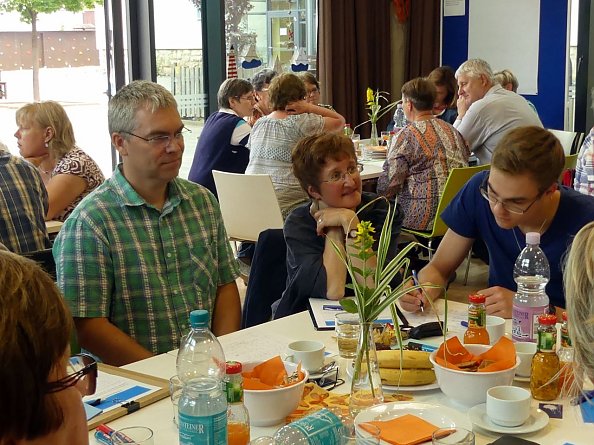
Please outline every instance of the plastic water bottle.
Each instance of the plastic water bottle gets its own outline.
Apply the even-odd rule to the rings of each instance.
[[[328,409],[324,408],[309,415],[299,419],[281,428],[274,434],[275,445],[336,445],[340,444],[340,437],[342,429],[342,422],[338,415]]]
[[[394,123],[395,121],[394,127],[399,129],[404,128],[407,124],[407,120],[405,116],[403,108],[402,103],[398,103],[400,104],[397,104],[396,110],[394,114]]]
[[[514,268],[514,279],[517,284],[517,291],[513,300],[512,337],[514,341],[528,341],[535,342],[537,337],[538,316],[549,312],[549,299],[544,289],[550,278],[550,270],[548,261],[544,253],[539,247],[540,239],[540,234],[536,232],[528,232],[526,236],[526,246],[516,260]]]
[[[225,360],[222,348],[218,340],[209,329],[209,312],[204,310],[195,310],[190,313],[190,319],[191,331],[183,338],[177,357],[177,368],[178,376],[184,385],[178,405],[178,416],[180,445],[192,445],[205,444],[212,445],[227,444],[227,400],[225,391],[223,386],[225,374]]]
[[[215,379],[222,383],[225,379],[226,367],[226,362],[222,347],[215,335],[209,329],[209,313],[205,310],[195,310],[190,313],[190,323],[191,329],[189,333],[182,338],[180,348],[178,352],[176,365],[178,377],[183,383],[187,383],[198,377],[207,377]]]

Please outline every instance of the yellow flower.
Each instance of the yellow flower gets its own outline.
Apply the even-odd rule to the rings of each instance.
[[[362,221],[357,224],[357,234],[356,243],[362,247],[367,248],[373,244],[374,240],[372,235],[375,231],[374,227],[373,227],[369,221]]]
[[[373,91],[372,89],[368,87],[366,91],[366,95],[368,104],[371,105],[374,101],[375,100]]]

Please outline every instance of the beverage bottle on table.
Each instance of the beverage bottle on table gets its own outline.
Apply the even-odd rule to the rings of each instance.
[[[485,295],[479,294],[469,294],[468,319],[468,326],[464,336],[464,344],[480,344],[489,345],[490,341],[489,334],[486,328],[486,318]]]
[[[228,407],[227,414],[228,445],[247,445],[250,441],[250,428],[248,411],[243,402],[243,388],[242,363],[235,361],[228,361],[226,364],[226,392]]]
[[[395,121],[394,128],[400,129],[406,126],[407,124],[407,120],[404,114],[402,103],[398,103],[396,109],[394,116],[394,123]]]
[[[573,365],[574,365],[574,350],[568,332],[568,322],[567,313],[563,311],[562,315],[561,338],[561,342],[558,354],[561,371],[559,378],[559,386],[562,396],[575,396],[581,388],[581,379],[576,379],[575,377]]]
[[[296,420],[289,424],[279,429],[274,435],[275,445],[339,445],[342,428],[342,423],[340,417],[333,411],[325,408]]]
[[[353,132],[352,128],[351,130],[351,125],[348,123],[346,123],[343,128],[343,134],[348,137],[350,138]]]
[[[223,384],[225,373],[225,357],[221,346],[216,337],[209,329],[209,312],[204,310],[195,310],[190,313],[190,320],[191,330],[182,340],[177,359],[177,368],[178,376],[184,385],[178,405],[178,416],[180,445],[195,445],[199,444],[218,445],[227,443],[227,402]]]
[[[514,268],[514,279],[517,284],[517,291],[513,299],[512,337],[514,341],[536,341],[538,315],[549,313],[549,299],[544,289],[550,278],[550,270],[548,261],[544,253],[539,247],[540,239],[540,234],[536,232],[528,232],[526,236],[526,246],[516,260]]]
[[[530,389],[533,398],[537,400],[548,401],[556,399],[559,396],[558,375],[560,368],[560,362],[555,350],[556,348],[557,335],[556,326],[557,319],[555,315],[545,314],[538,317],[537,351],[533,357],[531,366]]]

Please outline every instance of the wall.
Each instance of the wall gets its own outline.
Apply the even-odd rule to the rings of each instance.
[[[568,2],[560,0],[541,0],[540,7],[540,26],[539,49],[538,78],[538,94],[524,96],[534,104],[545,127],[550,128],[563,129],[564,125],[565,94],[566,86],[566,73]],[[451,66],[455,69],[468,58],[469,0],[466,0],[466,16],[443,17],[443,37],[442,58],[443,64]],[[504,22],[500,26],[507,26]],[[508,51],[514,51],[513,47]]]

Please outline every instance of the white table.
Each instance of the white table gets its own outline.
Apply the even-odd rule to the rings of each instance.
[[[332,331],[315,331],[308,312],[303,312],[298,314],[223,336],[220,340],[228,359],[236,359],[246,362],[246,357],[256,357],[264,353],[266,348],[276,349],[282,346],[287,339],[310,339],[324,342],[328,350],[337,351],[337,345]],[[564,404],[564,420],[551,419],[547,427],[540,431],[523,437],[543,445],[559,445],[567,443],[575,445],[584,445],[594,443],[594,425],[582,423],[580,409],[569,405],[568,401],[556,401]],[[155,445],[169,445],[178,443],[178,431],[172,420],[172,406],[169,397],[131,414],[109,423],[115,429],[136,425],[150,426],[155,432]],[[175,373],[176,350],[171,352],[125,366],[124,368],[167,379]],[[421,402],[445,405],[465,413],[467,409],[456,405],[446,398],[438,388],[430,391],[412,393],[415,402]],[[448,328],[453,331],[462,331],[458,321],[466,312],[466,305],[461,303],[448,302],[450,312],[453,316]],[[475,427],[476,445],[483,445],[491,442],[501,435],[484,431]],[[274,427],[251,427],[251,439],[264,435],[272,435],[281,425]],[[407,316],[413,325],[431,318],[431,314]],[[337,389],[338,392],[349,392],[349,381]],[[343,375],[347,361],[337,357]],[[424,342],[438,345],[442,339],[434,338]],[[91,444],[95,443],[90,430],[89,436]],[[259,348],[256,342],[263,342],[264,346]],[[274,350],[270,356],[284,351]],[[508,320],[508,333],[512,323]],[[533,401],[533,406],[538,406],[538,402]]]
[[[48,234],[57,234],[63,224],[63,222],[55,220],[50,220],[45,222]]]
[[[374,179],[379,177],[383,171],[383,165],[386,160],[374,160],[372,161],[360,161],[361,164],[363,164],[363,170],[360,175],[361,179],[364,180]]]

